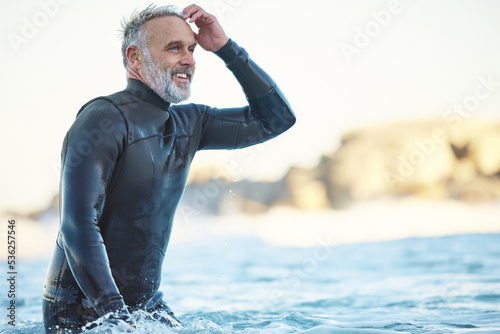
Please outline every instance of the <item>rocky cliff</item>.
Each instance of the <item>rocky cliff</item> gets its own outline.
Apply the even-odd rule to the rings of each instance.
[[[221,213],[231,208],[250,213],[264,212],[272,205],[287,205],[302,209],[345,208],[353,201],[369,200],[381,197],[410,195],[438,199],[450,198],[471,202],[485,201],[500,198],[500,122],[473,120],[463,120],[459,123],[451,123],[438,120],[419,120],[363,127],[344,134],[339,148],[334,152],[324,155],[317,166],[311,169],[291,168],[281,181],[267,183],[246,181],[230,184],[221,178],[209,180],[199,175],[193,177],[193,181],[186,190],[184,202],[189,206],[199,208],[202,201],[211,202],[210,212]]]

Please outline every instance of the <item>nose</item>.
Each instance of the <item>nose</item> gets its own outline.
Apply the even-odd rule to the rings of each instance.
[[[180,64],[184,66],[194,67],[195,66],[195,62],[193,52],[192,52],[188,50],[186,51],[185,51],[180,61]]]

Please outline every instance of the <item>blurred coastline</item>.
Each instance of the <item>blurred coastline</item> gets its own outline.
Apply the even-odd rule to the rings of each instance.
[[[230,168],[223,169],[219,166],[193,165],[185,192],[177,213],[172,242],[187,242],[212,235],[248,234],[257,236],[274,245],[301,247],[313,247],[319,243],[339,244],[391,240],[412,237],[429,237],[455,234],[500,232],[500,149],[500,122],[461,119],[459,123],[430,119],[365,126],[345,133],[338,149],[321,157],[317,166],[310,168],[291,167],[281,179],[270,182],[243,180],[235,181]],[[58,220],[58,196],[56,195],[47,209],[30,213],[3,212],[2,219],[15,219],[19,221],[20,257],[48,257],[56,239]]]

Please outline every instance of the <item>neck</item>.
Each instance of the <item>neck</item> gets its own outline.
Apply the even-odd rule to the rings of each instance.
[[[146,79],[137,69],[133,68],[132,68],[128,66],[127,69],[127,79],[133,79],[138,80],[149,86],[150,86],[149,82]]]

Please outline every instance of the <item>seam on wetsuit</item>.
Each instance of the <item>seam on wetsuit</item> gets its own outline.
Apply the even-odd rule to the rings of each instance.
[[[102,96],[93,99],[88,102],[83,106],[81,108],[77,115],[77,116],[88,106],[92,103],[98,100],[103,100],[107,101],[113,105],[119,111],[122,116],[124,120],[126,129],[127,137],[126,144],[128,144],[129,136],[129,131],[128,120],[125,115],[121,108],[119,106],[114,100],[106,96]]]
[[[249,122],[247,118],[243,121],[241,121],[220,117],[211,113],[212,110],[217,109],[222,110],[219,108],[211,108],[210,110],[206,112],[206,117],[205,115],[204,122],[205,122],[207,117],[209,116],[216,119],[225,121],[230,122],[241,124],[245,124]],[[249,106],[244,106],[246,107],[240,107],[242,108],[246,108]],[[249,109],[251,109],[250,107]]]
[[[147,137],[143,137],[136,140],[132,142],[128,145],[129,147],[141,141],[150,139],[155,138],[165,138],[174,136],[178,138],[180,138],[186,137],[190,138],[195,136],[192,134],[172,134],[164,135],[156,134]]]
[[[153,170],[152,175],[151,185],[150,186],[153,190],[156,179],[156,161],[154,156],[149,138],[144,138],[143,136],[143,138],[146,142],[149,152],[150,157]],[[152,191],[149,191],[149,195],[147,199],[146,203],[149,203],[153,194],[152,195]],[[143,135],[141,128],[136,130],[137,132],[138,130],[140,134]]]
[[[262,119],[258,114],[254,113],[254,108],[250,108],[250,112],[255,118],[259,120],[259,124],[266,133],[274,132],[272,128],[272,124],[267,120]],[[247,99],[250,105],[250,100],[254,100],[261,99],[271,94],[278,98],[281,104],[287,105],[287,104],[277,92],[276,90],[277,86],[276,82],[270,91],[266,94],[260,97],[255,97],[249,98]],[[278,107],[277,106],[273,106],[270,111],[269,111],[267,116],[271,116],[271,121],[275,118],[274,111],[273,109]]]
[[[256,99],[260,99],[272,93],[276,92],[277,85],[278,84],[274,83],[271,89],[265,94],[260,96],[252,97],[247,97],[247,101],[249,100]]]
[[[241,128],[243,123],[240,123],[238,127],[237,137],[235,145],[233,148],[234,149],[235,149],[239,146],[240,142],[240,140]]]

